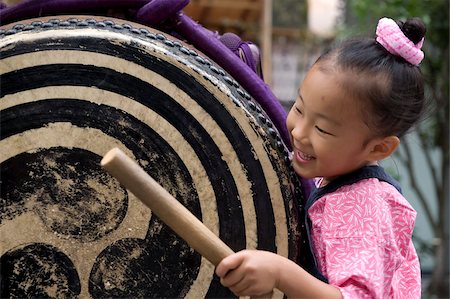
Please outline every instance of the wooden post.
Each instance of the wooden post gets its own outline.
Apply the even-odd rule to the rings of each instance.
[[[263,12],[261,36],[262,58],[262,66],[264,77],[264,81],[272,88],[272,22],[273,4],[273,0],[260,0],[263,1]]]

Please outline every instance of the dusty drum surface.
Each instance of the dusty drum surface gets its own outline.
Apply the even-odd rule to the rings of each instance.
[[[288,153],[277,131],[264,111],[233,78],[202,54],[173,37],[150,28],[115,19],[71,17],[65,16],[19,23],[1,30],[0,164],[2,181],[0,207],[1,297],[91,297],[168,298],[233,297],[232,293],[221,286],[212,266],[167,227],[138,200],[100,167],[99,163],[103,155],[114,146],[122,149],[234,250],[253,248],[268,250],[296,259],[298,238],[295,196],[299,196],[298,184],[289,165]]]

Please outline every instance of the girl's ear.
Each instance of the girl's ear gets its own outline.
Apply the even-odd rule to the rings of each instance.
[[[370,153],[368,155],[368,160],[371,161],[377,161],[382,160],[390,156],[398,147],[400,143],[400,139],[396,136],[388,136],[377,140],[372,144]]]

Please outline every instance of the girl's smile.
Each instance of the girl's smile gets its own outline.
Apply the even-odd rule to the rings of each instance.
[[[315,160],[315,157],[311,155],[305,153],[297,149],[294,149],[294,153],[293,157],[300,163],[307,163],[312,161]]]
[[[299,94],[297,99],[288,115],[287,126],[291,136],[293,150],[292,163],[295,171],[302,176],[307,178],[322,177],[328,180],[357,169],[372,162],[370,154],[373,140],[373,134],[363,119],[361,104],[357,99],[349,95],[344,88],[341,80],[359,80],[352,77],[352,74],[344,74],[331,70],[325,70],[316,64],[308,73],[299,90]]]

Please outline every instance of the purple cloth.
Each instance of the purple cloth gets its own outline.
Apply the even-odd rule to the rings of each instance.
[[[257,74],[257,65],[255,61],[255,57],[254,57],[249,45],[247,42],[243,42],[239,36],[233,33],[226,33],[219,37],[219,40],[231,50],[234,54],[242,59],[240,51],[242,51],[245,60],[244,62]]]
[[[110,9],[125,8],[134,9],[139,8],[146,4],[150,0],[43,0],[39,1],[33,0],[27,0],[29,1],[24,1],[16,5],[5,8],[0,11],[0,20],[1,24],[5,24],[29,18],[31,18],[61,14],[75,14],[78,12],[82,12],[97,11],[101,9]]]
[[[155,26],[160,24],[164,21],[171,17],[184,8],[189,2],[189,0],[152,0],[147,4],[140,8],[137,14],[136,18],[139,23],[145,24],[151,26]]]

